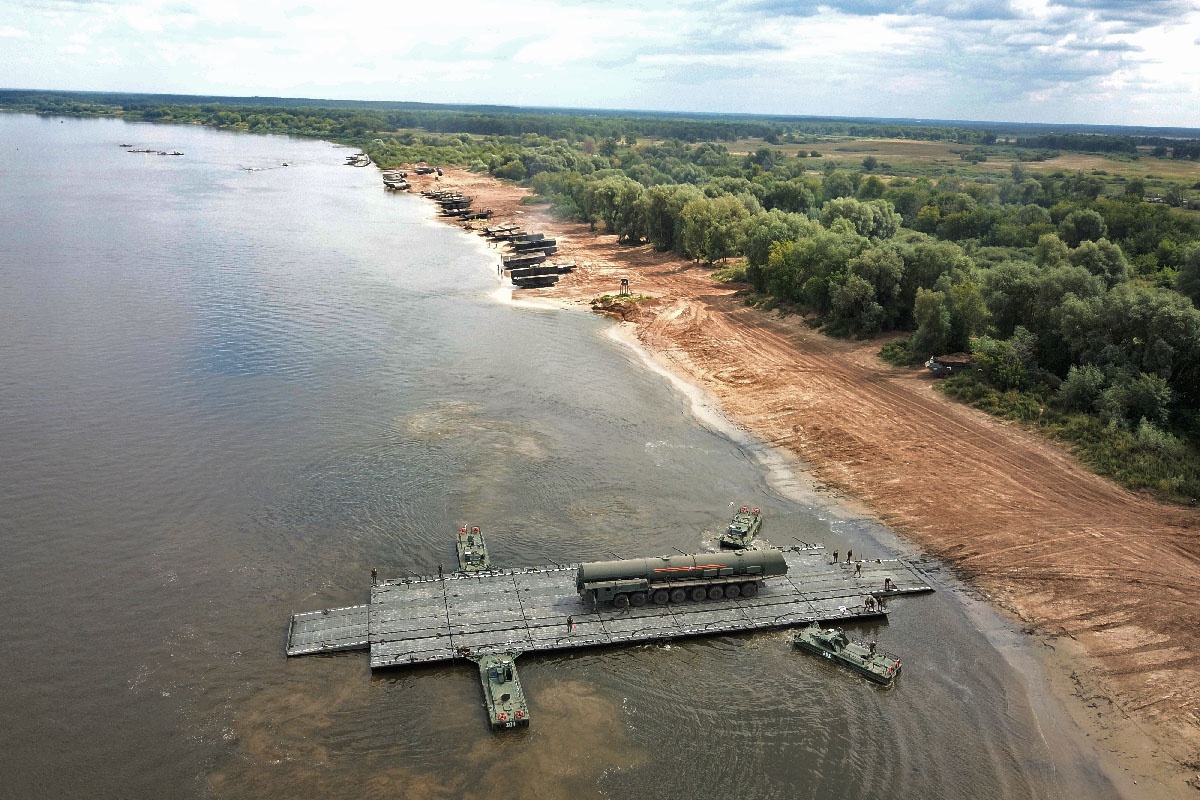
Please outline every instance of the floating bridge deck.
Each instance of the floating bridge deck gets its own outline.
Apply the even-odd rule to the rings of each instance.
[[[575,586],[576,566],[533,567],[386,581],[372,587],[369,604],[295,614],[291,620],[287,646],[288,656],[369,648],[371,669],[421,664],[492,652],[555,650],[798,626],[816,621],[878,617],[888,613],[878,604],[869,609],[865,599],[933,591],[898,559],[832,564],[823,547],[785,549],[789,574],[767,579],[757,597],[616,609],[606,605],[593,609],[579,598]],[[890,579],[892,587],[885,591],[885,578]]]

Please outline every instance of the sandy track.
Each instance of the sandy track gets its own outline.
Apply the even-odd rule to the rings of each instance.
[[[628,248],[581,225],[563,224],[519,203],[523,190],[452,170],[440,183],[458,186],[477,198],[475,205],[560,238],[559,261],[574,260],[580,267],[553,288],[525,293],[578,304],[617,290],[620,278],[629,277],[633,293],[651,295],[629,317],[641,342],[667,368],[709,391],[729,417],[759,437],[804,459],[818,480],[862,502],[892,528],[941,559],[1046,642],[1091,656],[1085,662],[1064,657],[1057,664],[1084,703],[1075,708],[1139,761],[1134,768],[1182,790],[1185,780],[1200,778],[1200,511],[1164,505],[1124,490],[1082,468],[1068,452],[1034,434],[951,401],[933,390],[934,379],[922,371],[892,368],[877,358],[879,344],[832,340],[810,330],[801,321],[747,308],[730,288],[711,281],[710,271],[644,247]]]

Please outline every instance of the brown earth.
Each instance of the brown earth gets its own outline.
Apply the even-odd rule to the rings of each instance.
[[[1195,796],[1200,785],[1200,536],[1200,510],[1166,505],[1123,489],[1085,470],[1066,450],[1021,427],[1005,423],[943,397],[926,371],[890,367],[877,357],[879,342],[836,341],[806,328],[802,319],[748,308],[735,293],[739,287],[714,282],[710,270],[648,248],[619,246],[614,237],[550,218],[537,206],[520,206],[525,190],[469,173],[450,169],[440,181],[415,178],[414,188],[455,187],[476,198],[474,208],[495,210],[492,221],[469,223],[476,228],[511,220],[559,238],[558,262],[573,260],[579,267],[554,287],[521,293],[584,305],[602,294],[617,294],[620,278],[628,278],[634,295],[649,295],[624,315],[647,350],[670,370],[711,393],[729,418],[769,443],[805,461],[817,481],[863,503],[888,526],[943,561],[1047,646],[1050,681],[1078,699],[1067,707],[1103,750],[1117,757],[1118,769],[1144,778],[1134,795]]]

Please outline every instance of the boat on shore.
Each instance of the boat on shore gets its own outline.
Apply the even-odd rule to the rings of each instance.
[[[875,643],[852,639],[839,628],[822,629],[816,622],[795,634],[793,642],[796,647],[845,667],[878,684],[889,686],[901,671],[902,665],[900,659],[895,655],[879,649]]]
[[[761,531],[762,525],[762,517],[759,509],[755,508],[751,511],[749,507],[743,505],[734,516],[729,525],[726,532],[719,537],[719,543],[722,548],[739,549],[748,549]]]

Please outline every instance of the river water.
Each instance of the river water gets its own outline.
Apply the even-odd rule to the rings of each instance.
[[[610,336],[612,323],[585,313],[517,307],[503,301],[491,254],[481,242],[435,221],[425,200],[384,193],[375,170],[344,167],[345,150],[326,143],[180,127],[0,114],[0,587],[8,639],[0,654],[0,797],[293,797],[788,798],[1051,798],[1116,796],[1093,757],[1045,712],[1018,638],[934,570],[938,594],[893,601],[891,622],[854,628],[906,658],[904,675],[887,691],[792,650],[786,633],[720,637],[652,646],[524,656],[519,666],[534,722],[528,730],[493,735],[487,730],[473,664],[370,673],[364,652],[285,659],[284,642],[290,613],[366,602],[371,567],[387,579],[453,564],[453,532],[462,524],[482,525],[497,564],[520,565],[711,549],[734,503],[761,506],[772,542],[814,541],[872,556],[916,555],[881,528],[828,504],[747,438],[691,414],[692,400]],[[129,154],[121,143],[186,155]]]

